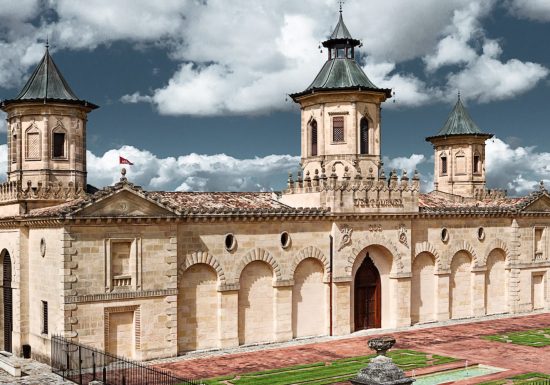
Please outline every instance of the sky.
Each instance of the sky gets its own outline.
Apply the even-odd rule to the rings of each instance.
[[[329,36],[339,17],[337,0],[156,0],[17,0],[0,0],[0,99],[15,97],[44,53],[45,39],[49,37],[51,55],[77,96],[101,106],[88,116],[88,182],[99,187],[111,184],[120,178],[119,154],[135,163],[128,169],[129,180],[151,190],[206,191],[264,191],[284,189],[288,172],[299,170],[300,142],[300,108],[286,95],[304,90],[312,81],[326,59],[326,51],[320,52],[319,44]],[[550,0],[347,0],[343,6],[344,21],[353,36],[363,42],[357,59],[367,75],[379,87],[392,88],[396,96],[383,104],[382,149],[385,167],[421,171],[423,192],[433,188],[433,147],[423,139],[442,128],[459,92],[478,126],[496,136],[486,143],[488,188],[506,188],[511,195],[527,195],[542,179],[550,184],[550,52],[547,48],[550,35]],[[6,175],[6,134],[0,134],[0,175]],[[4,114],[0,118],[0,131],[6,133]]]

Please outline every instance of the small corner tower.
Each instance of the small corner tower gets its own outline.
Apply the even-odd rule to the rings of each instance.
[[[458,99],[446,122],[437,135],[425,139],[433,144],[435,153],[434,178],[434,190],[466,197],[473,197],[485,191],[486,183],[485,160],[485,141],[493,137],[493,134],[484,133],[472,119],[461,101],[459,93]]]
[[[39,185],[71,185],[86,189],[86,130],[87,114],[98,106],[83,100],[79,99],[71,89],[55,64],[46,45],[45,54],[20,93],[13,99],[1,101],[0,108],[7,113],[8,133],[8,181],[33,188]]]
[[[328,174],[334,173],[339,177],[348,176],[354,178],[366,177],[370,175],[378,175],[380,164],[380,127],[381,103],[391,96],[391,90],[378,88],[369,80],[356,60],[356,50],[361,42],[352,37],[345,24],[340,10],[339,20],[330,38],[322,43],[329,53],[327,60],[314,80],[304,91],[290,95],[301,107],[301,151],[302,169],[305,175],[310,173],[312,177],[325,169]]]

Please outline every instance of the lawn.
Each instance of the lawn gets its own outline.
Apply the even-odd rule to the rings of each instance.
[[[550,375],[543,374],[539,373],[528,373],[510,377],[505,379],[485,382],[478,385],[506,385],[510,384],[517,385],[528,384],[532,383],[536,381],[550,381]]]
[[[361,369],[365,367],[373,355],[341,359],[332,361],[292,366],[283,368],[243,374],[239,375],[231,375],[203,380],[203,384],[212,385],[287,385],[292,384],[325,385],[347,380],[355,375]],[[395,350],[387,353],[402,370],[409,370],[457,361],[453,358],[409,350]]]
[[[541,347],[550,345],[550,328],[546,328],[542,329],[537,329],[514,332],[504,334],[484,336],[482,338],[493,341],[523,345],[535,347]]]

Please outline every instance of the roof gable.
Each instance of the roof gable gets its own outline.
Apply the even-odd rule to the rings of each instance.
[[[95,217],[100,216],[121,216],[125,217],[148,216],[168,216],[177,215],[177,211],[175,207],[169,203],[155,197],[151,197],[149,193],[145,191],[140,187],[127,182],[126,178],[122,178],[121,181],[114,185],[103,189],[90,196],[85,200],[67,208],[63,213],[67,216],[72,216],[76,217],[83,216],[91,216]]]
[[[550,212],[550,196],[547,191],[543,191],[535,196],[530,200],[525,203],[522,206],[520,210],[523,212]]]

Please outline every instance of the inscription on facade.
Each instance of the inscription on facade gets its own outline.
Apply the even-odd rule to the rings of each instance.
[[[399,208],[403,207],[403,199],[369,199],[355,198],[354,203],[355,207],[359,207],[363,208],[370,207],[374,208],[387,207],[399,207]]]

